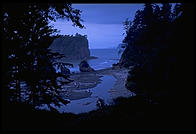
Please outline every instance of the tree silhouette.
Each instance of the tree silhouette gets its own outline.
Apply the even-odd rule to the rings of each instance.
[[[167,3],[162,3],[161,8],[156,4],[148,4],[150,3],[144,5],[144,9],[136,11],[135,17],[131,26],[124,40],[128,45],[122,56],[119,64],[123,66],[128,67],[133,65],[136,66],[132,70],[126,84],[129,89],[133,89],[139,93],[143,93],[147,96],[153,97],[157,99],[161,99],[160,95],[165,94],[171,94],[180,97],[184,96],[181,90],[178,91],[176,90],[181,87],[176,88],[178,84],[172,80],[179,80],[181,72],[179,68],[181,68],[181,59],[191,59],[191,48],[193,37],[192,38],[193,33],[192,29],[193,25],[193,17],[192,13],[193,7],[187,4],[176,4],[172,13],[171,10],[171,4]],[[189,45],[185,47],[183,43],[187,43],[187,41]],[[135,84],[130,83],[135,82],[137,87],[136,89]],[[184,68],[187,68],[186,63],[185,66]],[[187,65],[192,63],[188,62]],[[182,34],[184,33],[188,35]],[[186,74],[183,75],[187,76]],[[186,55],[183,54],[186,53]]]
[[[64,56],[57,53],[51,52],[48,48],[54,39],[59,36],[56,29],[49,25],[49,21],[55,21],[59,18],[66,18],[72,21],[74,26],[78,26],[83,29],[83,25],[79,22],[81,21],[80,16],[81,11],[76,9],[72,9],[71,4],[65,3],[54,3],[2,3],[1,21],[2,43],[4,50],[3,60],[7,64],[4,64],[5,74],[6,79],[5,84],[6,90],[9,94],[9,99],[13,101],[22,102],[34,105],[48,104],[49,108],[51,103],[54,103],[55,105],[59,105],[59,101],[65,103],[67,102],[59,97],[59,92],[61,88],[61,85],[58,85],[57,77],[62,77],[66,80],[68,76],[63,75],[56,72],[53,67],[53,63],[55,59],[61,58]],[[26,94],[27,98],[22,97],[22,94]],[[23,86],[22,83],[26,83],[26,87]],[[63,84],[62,80],[60,84]]]

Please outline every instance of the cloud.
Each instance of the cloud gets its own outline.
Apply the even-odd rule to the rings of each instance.
[[[134,16],[133,16],[138,9],[143,7],[143,4],[73,4],[73,7],[77,9],[80,9],[82,12],[81,16],[84,21],[89,23],[106,24],[122,24],[122,20],[123,21],[127,18],[133,19]]]
[[[77,33],[79,33],[83,35],[87,35],[89,42],[90,49],[91,48],[107,48],[116,47],[123,39],[123,35],[122,37],[123,32],[123,28],[122,24],[102,24],[84,23],[86,29],[81,29],[77,27],[73,27],[71,22],[56,21],[58,22],[53,22],[54,28],[60,30],[60,34],[65,35],[69,34],[70,35],[74,35]]]
[[[106,48],[117,47],[119,43],[121,43],[124,37],[123,35],[122,35],[124,31],[122,22],[127,18],[131,18],[129,19],[132,20],[137,10],[143,7],[143,4],[72,4],[73,8],[79,9],[82,10],[81,16],[84,21],[83,23],[86,28],[87,29],[81,29],[77,27],[73,27],[71,21],[67,22],[67,20],[56,20],[58,21],[52,23],[56,29],[61,30],[60,34],[65,34],[74,35],[77,33],[88,36],[89,44],[90,48]]]

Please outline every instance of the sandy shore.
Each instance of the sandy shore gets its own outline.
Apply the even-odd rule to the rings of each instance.
[[[105,75],[109,75],[112,76],[116,79],[116,83],[114,84],[113,88],[109,90],[109,94],[110,93],[112,98],[114,99],[118,97],[128,97],[132,96],[132,92],[126,89],[125,84],[128,72],[128,69],[122,68],[115,68],[117,69],[111,68],[106,68],[108,69],[97,70],[94,72],[83,72],[72,74],[70,75],[70,79],[73,79],[74,81],[68,84],[63,86],[64,90],[62,92],[62,96],[67,99],[74,100],[80,99],[83,98],[90,97],[91,95],[90,89],[91,89],[97,86],[97,84],[102,83],[100,82],[103,80],[99,79]]]
[[[115,79],[116,77],[116,82],[112,89],[109,92],[111,93],[111,97],[114,99],[120,97],[129,97],[133,95],[133,93],[126,88],[125,85],[128,74],[128,72],[129,70],[125,68],[119,68],[115,69],[109,68],[107,69],[99,70],[98,72],[103,75],[112,75]]]

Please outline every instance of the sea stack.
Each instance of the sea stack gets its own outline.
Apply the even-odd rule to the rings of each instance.
[[[94,72],[95,70],[89,66],[88,62],[85,60],[81,61],[81,63],[79,64],[79,68],[81,72]]]
[[[62,59],[75,60],[83,60],[85,58],[89,58],[90,56],[89,44],[88,43],[87,36],[85,35],[81,35],[77,33],[75,34],[77,35],[73,36],[67,35],[61,36],[55,39],[49,48],[50,49],[54,52],[57,52],[61,54],[64,54],[65,57]]]

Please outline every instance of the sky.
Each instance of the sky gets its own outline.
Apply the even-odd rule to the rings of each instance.
[[[124,31],[122,22],[127,18],[129,18],[129,20],[133,20],[136,11],[143,8],[143,4],[72,4],[72,8],[78,9],[82,11],[81,15],[81,19],[84,20],[82,23],[85,27],[85,29],[81,29],[77,27],[72,26],[72,22],[71,21],[63,20],[57,20],[57,21],[52,23],[52,24],[56,29],[60,30],[60,34],[65,35],[74,35],[77,33],[84,35],[87,35],[87,38],[89,42],[89,49],[93,49],[116,48],[122,41],[123,40],[125,35],[122,34],[126,31]]]

